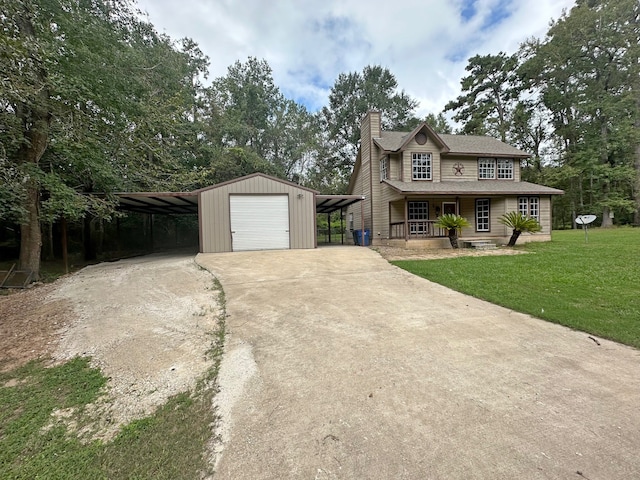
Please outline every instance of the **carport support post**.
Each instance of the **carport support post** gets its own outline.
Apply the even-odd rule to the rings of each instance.
[[[152,213],[150,213],[149,216],[149,247],[152,252],[153,252],[154,246],[154,231],[153,233],[154,227],[153,222],[154,218]]]
[[[343,211],[343,207],[341,207],[340,210],[340,226],[341,240],[341,244],[344,245],[344,221],[343,217],[344,213]]]
[[[361,246],[365,247],[365,230],[364,211],[364,203],[362,200],[361,203]]]
[[[68,258],[68,252],[67,229],[67,223],[66,219],[63,215],[61,218],[61,239],[62,257],[64,268],[65,273],[69,273]]]
[[[329,213],[327,213],[328,231],[328,243],[331,244],[331,214]]]

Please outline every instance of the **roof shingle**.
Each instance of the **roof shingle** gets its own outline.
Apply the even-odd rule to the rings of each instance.
[[[397,191],[404,193],[410,193],[466,195],[562,195],[565,191],[528,182],[522,182],[498,180],[462,181],[436,182],[427,181],[411,182],[404,182],[396,180],[383,180]]]
[[[455,154],[481,156],[485,155],[490,156],[505,156],[519,158],[528,158],[530,155],[512,146],[492,137],[486,136],[462,135],[439,134],[440,139],[446,144],[449,150],[445,155],[450,155]],[[385,151],[398,151],[405,142],[411,132],[383,131],[380,137],[374,139],[377,145]]]

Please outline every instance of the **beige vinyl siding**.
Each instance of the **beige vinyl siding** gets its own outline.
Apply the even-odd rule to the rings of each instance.
[[[478,170],[477,169],[477,159],[475,158],[462,157],[454,158],[448,157],[441,160],[441,177],[443,182],[448,181],[477,181]],[[459,164],[463,164],[464,170],[462,175],[455,175],[454,169],[454,165]]]
[[[284,194],[288,195],[289,207],[290,247],[294,249],[307,248],[315,248],[315,200],[313,192],[260,176],[255,176],[202,191],[199,198],[200,206],[201,249],[202,253],[232,252],[229,196],[234,194],[253,195]]]
[[[389,225],[392,222],[397,222],[404,221],[404,208],[402,202],[399,206],[395,203],[390,203],[392,202],[403,201],[404,197],[400,195],[386,184],[383,184],[381,192],[379,214],[380,221],[375,223],[378,228],[372,232],[373,239],[384,240],[388,239],[390,234]]]
[[[360,171],[360,189],[365,198],[363,202],[364,214],[364,219],[365,229],[371,228],[372,196],[371,187],[373,183],[379,184],[379,167],[377,158],[372,161],[371,156],[371,138],[370,134],[363,131],[361,143],[361,155],[362,163]],[[361,229],[363,224],[359,221],[353,229]]]
[[[540,223],[542,227],[542,233],[551,233],[552,227],[552,222],[551,199],[549,196],[540,196]]]
[[[471,226],[462,229],[461,237],[481,237],[485,238],[496,237],[504,237],[508,229],[499,222],[499,218],[505,213],[506,201],[504,197],[493,197],[489,196],[483,197],[466,197],[460,198],[460,215],[464,217],[470,222]],[[490,200],[490,231],[476,231],[476,199],[487,198]]]
[[[514,159],[514,181],[521,181],[521,166],[522,160],[520,159]]]
[[[401,156],[397,154],[389,154],[389,170],[388,168],[389,175],[389,179],[396,180],[401,180],[401,173],[402,175],[401,169],[402,165],[401,164]]]

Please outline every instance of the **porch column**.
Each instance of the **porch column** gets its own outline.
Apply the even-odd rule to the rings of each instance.
[[[404,227],[405,241],[408,241],[409,237],[409,225],[408,220],[409,222],[408,215],[408,204],[407,197],[404,197]]]

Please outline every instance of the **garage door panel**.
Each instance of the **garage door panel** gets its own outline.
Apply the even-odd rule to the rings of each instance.
[[[290,249],[289,218],[288,195],[231,195],[230,200],[230,207],[233,251],[279,249]]]

